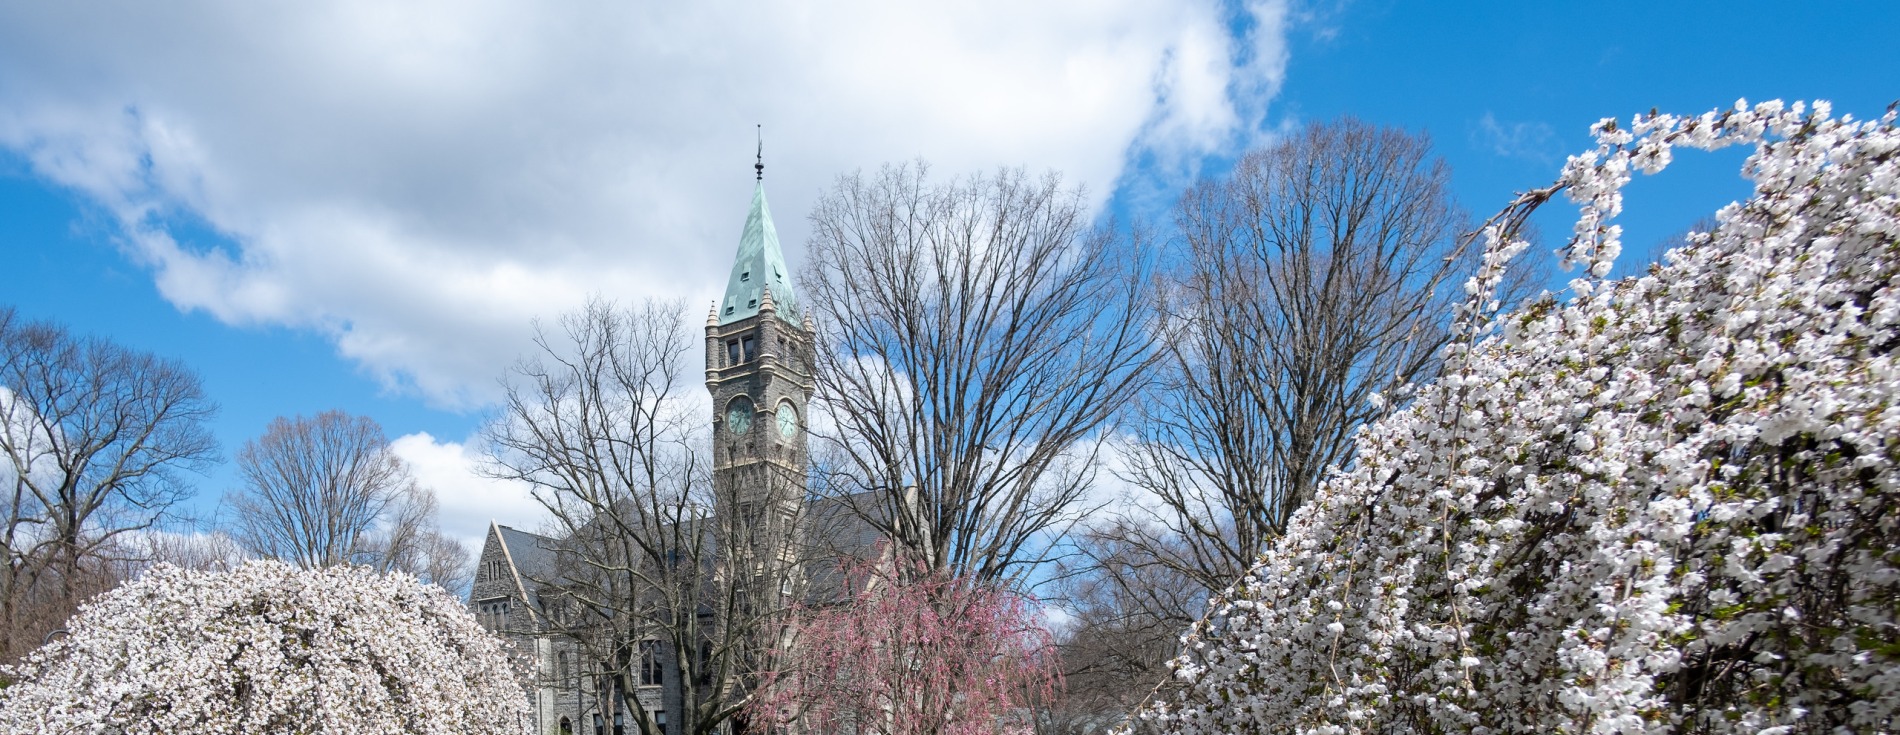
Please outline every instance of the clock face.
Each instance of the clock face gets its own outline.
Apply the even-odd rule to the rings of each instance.
[[[789,402],[781,402],[778,407],[776,414],[777,429],[781,436],[788,439],[794,437],[798,431],[798,416],[796,411]]]
[[[725,418],[728,430],[734,434],[744,434],[750,429],[753,412],[753,405],[748,397],[741,395],[731,401],[728,405]]]

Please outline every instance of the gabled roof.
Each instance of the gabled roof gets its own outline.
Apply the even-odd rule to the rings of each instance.
[[[880,515],[884,512],[872,491],[857,494],[808,498],[805,508],[804,551],[814,563],[807,567],[812,601],[833,600],[845,594],[844,566],[875,560],[884,553],[884,536],[865,514]],[[541,608],[540,593],[546,584],[562,584],[557,555],[564,541],[491,522],[494,537],[511,565],[507,582],[537,613]],[[712,515],[688,519],[684,535],[704,534],[708,544],[716,528]],[[659,530],[665,534],[679,530],[675,523],[664,523]],[[701,563],[711,563],[711,556],[703,558]]]
[[[755,188],[753,199],[724,297],[716,308],[719,325],[729,324],[758,314],[763,300],[763,291],[768,286],[779,317],[797,326],[803,316],[770,214],[761,180]]]

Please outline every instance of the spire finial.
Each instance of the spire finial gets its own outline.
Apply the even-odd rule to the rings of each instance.
[[[755,163],[756,180],[762,182],[763,172],[764,168],[762,160],[762,124],[757,125],[758,144],[757,159]]]

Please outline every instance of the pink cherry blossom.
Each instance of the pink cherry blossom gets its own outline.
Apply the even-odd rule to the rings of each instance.
[[[853,565],[844,569],[848,587],[860,591],[846,600],[798,606],[789,625],[790,642],[779,666],[765,676],[753,708],[756,719],[783,724],[797,722],[809,732],[853,732],[862,735],[975,735],[1029,731],[1029,707],[1048,701],[1060,687],[1052,635],[1042,626],[1033,601],[1009,590],[911,567]]]

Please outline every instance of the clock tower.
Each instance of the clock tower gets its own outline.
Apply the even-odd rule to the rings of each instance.
[[[792,285],[763,189],[762,163],[757,166],[759,178],[723,299],[714,305],[706,323],[706,376],[713,403],[713,481],[721,513],[758,533],[775,535],[768,530],[795,518],[804,500],[807,455],[807,405],[813,390],[813,332]]]

